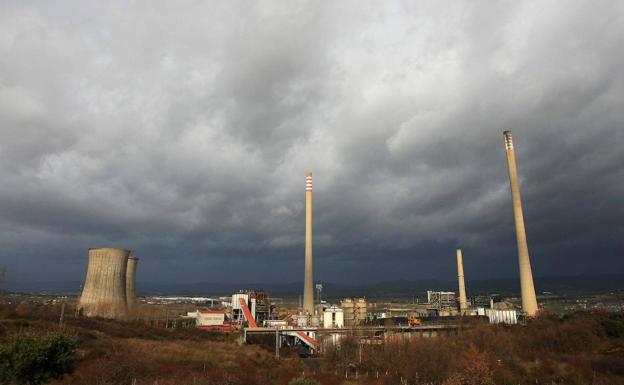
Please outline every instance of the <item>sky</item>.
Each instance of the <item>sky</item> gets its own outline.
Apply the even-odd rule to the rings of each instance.
[[[0,1],[0,265],[6,265],[8,281],[83,281],[89,247],[127,247],[139,258],[138,282],[297,282],[303,280],[305,179],[307,169],[314,174],[314,248],[315,280],[338,283],[360,283],[398,280],[455,279],[455,248],[463,248],[466,280],[517,277],[518,271],[514,226],[502,131],[513,131],[531,260],[535,277],[624,272],[624,2],[620,1],[179,1]]]

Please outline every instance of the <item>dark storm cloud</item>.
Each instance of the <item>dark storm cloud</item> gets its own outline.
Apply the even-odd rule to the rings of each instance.
[[[622,271],[622,225],[624,101],[623,5],[619,2],[450,3],[356,2],[326,4],[311,2],[256,2],[76,4],[5,2],[0,19],[0,224],[1,258],[15,279],[83,279],[88,246],[106,245],[130,248],[142,259],[139,280],[235,280],[239,281],[300,280],[303,255],[303,179],[307,168],[315,174],[315,253],[318,279],[337,281],[452,278],[454,247],[464,247],[467,277],[484,278],[516,275],[515,242],[501,130],[511,128],[515,137],[529,240],[536,275]]]

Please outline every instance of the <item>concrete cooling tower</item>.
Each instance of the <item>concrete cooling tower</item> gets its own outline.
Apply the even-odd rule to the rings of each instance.
[[[136,273],[137,266],[138,262],[138,258],[133,256],[129,256],[127,263],[127,267],[125,283],[126,291],[126,298],[128,310],[132,312],[136,309],[136,295],[135,291]]]
[[[79,303],[79,307],[84,315],[91,317],[98,316],[106,318],[121,318],[125,317],[127,311],[126,292],[126,277],[130,250],[111,248],[93,248],[89,250],[89,260],[86,278],[82,294]]]

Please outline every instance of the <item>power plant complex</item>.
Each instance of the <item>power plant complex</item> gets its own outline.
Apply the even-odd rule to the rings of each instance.
[[[482,295],[467,297],[465,281],[463,252],[461,248],[456,248],[457,278],[458,297],[454,291],[428,290],[426,301],[408,306],[381,309],[364,298],[343,298],[334,304],[321,300],[322,285],[318,284],[317,302],[314,295],[312,198],[313,190],[312,172],[307,171],[305,181],[305,233],[303,297],[295,311],[280,312],[265,290],[242,290],[229,297],[221,297],[219,306],[215,309],[212,298],[210,309],[185,312],[184,321],[192,320],[200,329],[227,331],[244,329],[246,341],[248,333],[276,333],[276,346],[284,342],[307,347],[314,352],[318,347],[315,337],[320,333],[338,333],[343,328],[365,328],[395,325],[405,332],[422,332],[429,329],[420,322],[424,319],[442,317],[484,316],[494,323],[516,323],[519,318],[513,303],[499,303],[495,306],[493,297]],[[83,290],[78,305],[79,310],[83,315],[122,319],[137,312],[135,285],[138,259],[130,255],[130,250],[115,248],[91,248],[89,252],[89,262]],[[529,258],[520,194],[515,155],[511,132],[505,131],[503,136],[506,153],[517,243],[520,278],[522,311],[526,317],[533,317],[537,314],[538,308]],[[436,334],[452,328],[444,326],[437,329]],[[167,312],[166,326],[170,324]]]
[[[115,248],[90,248],[89,253],[89,258],[86,278],[78,306],[79,312],[89,317],[120,318],[125,318],[135,305],[135,278],[138,259],[130,256],[130,250]]]
[[[536,316],[538,308],[534,286],[529,256],[520,195],[520,190],[514,149],[511,131],[504,131],[503,135],[506,153],[516,233],[521,287],[522,309],[525,314],[530,317]],[[305,250],[305,273],[303,303],[303,315],[321,314],[322,309],[315,310],[314,306],[313,287],[312,238],[312,173],[308,171],[306,177]],[[447,292],[431,291],[428,295],[428,302],[434,302],[441,306],[449,303],[454,306],[457,302],[460,315],[468,315],[468,303],[466,293],[462,250],[457,248],[456,252],[459,299],[454,298],[455,292]],[[350,312],[345,311],[345,321]]]

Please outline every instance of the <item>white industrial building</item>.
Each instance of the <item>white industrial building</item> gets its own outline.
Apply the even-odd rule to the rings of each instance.
[[[518,315],[516,310],[498,310],[494,309],[478,308],[477,311],[478,315],[483,316],[487,316],[489,320],[490,324],[498,324],[502,323],[507,324],[518,324]]]
[[[344,328],[344,313],[342,309],[338,307],[334,306],[326,307],[323,314],[323,328]]]
[[[456,308],[456,296],[455,292],[449,291],[441,291],[427,290],[427,296],[428,302],[430,306],[437,309],[448,308]]]
[[[196,326],[219,326],[224,324],[225,320],[225,312],[222,310],[198,310],[194,312],[187,312],[187,318],[196,318]]]
[[[248,293],[239,292],[232,295],[231,305],[232,307],[232,321],[237,322],[241,322],[245,321],[245,317],[240,302],[241,299],[246,303],[250,311],[253,318],[256,319],[256,299],[251,297]]]

